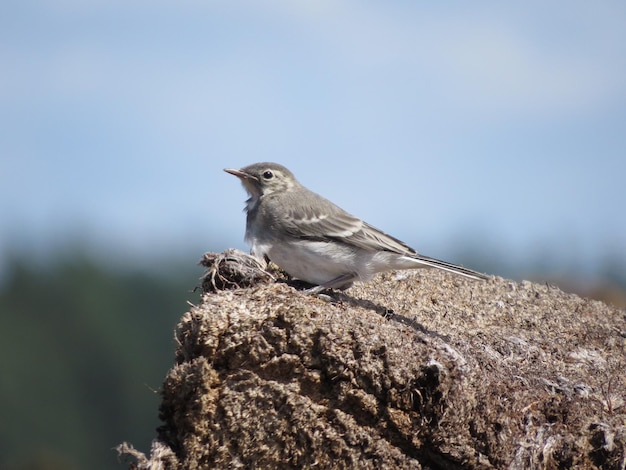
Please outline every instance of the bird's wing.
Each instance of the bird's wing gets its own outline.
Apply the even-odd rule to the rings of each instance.
[[[292,204],[290,199],[283,200],[284,206],[288,215],[284,221],[285,225],[283,228],[296,237],[305,239],[328,240],[339,241],[346,244],[370,251],[379,251],[383,250],[405,255],[413,256],[417,254],[413,249],[399,240],[364,222],[360,219],[348,213],[336,205],[321,196],[307,190],[306,197],[298,197],[299,204]],[[301,204],[304,199],[307,204]]]
[[[403,255],[414,256],[418,254],[415,250],[403,242],[364,222],[361,230],[357,232],[348,240],[352,244],[368,250],[377,251],[384,250]]]
[[[464,267],[419,254],[414,249],[397,239],[351,215],[331,202],[315,193],[306,190],[307,194],[303,197],[299,196],[293,198],[288,197],[281,200],[282,209],[287,215],[279,221],[281,228],[297,238],[310,240],[339,242],[372,252],[386,251],[409,257],[417,261],[420,265],[438,268],[475,279],[488,279],[488,276]]]
[[[332,239],[348,237],[362,229],[363,221],[349,214],[325,198],[307,190],[305,194],[287,193],[281,200],[282,207],[281,212],[287,215],[281,222],[285,225],[282,228],[298,238],[313,239]]]

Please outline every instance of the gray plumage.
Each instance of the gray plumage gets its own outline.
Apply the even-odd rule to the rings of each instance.
[[[253,255],[260,257],[266,256],[293,277],[326,288],[347,288],[356,280],[367,280],[375,273],[389,270],[433,267],[474,279],[488,279],[485,275],[457,265],[418,254],[414,249],[397,239],[353,216],[328,200],[302,186],[290,171],[282,165],[264,162],[251,165],[238,170],[230,169],[224,170],[238,177],[251,198],[247,200],[246,241],[251,244]]]

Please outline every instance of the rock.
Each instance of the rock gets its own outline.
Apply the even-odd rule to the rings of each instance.
[[[202,303],[185,314],[178,325],[176,363],[165,379],[160,415],[162,421],[149,458],[125,444],[119,451],[136,459],[130,468],[151,469],[255,468],[590,468],[623,469],[626,464],[626,313],[602,303],[567,294],[554,287],[495,278],[486,282],[472,281],[433,269],[382,274],[368,283],[325,297],[308,296],[284,282],[261,283],[247,288],[213,289],[203,295]]]

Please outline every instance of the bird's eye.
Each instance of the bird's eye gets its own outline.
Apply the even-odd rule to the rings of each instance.
[[[262,175],[264,179],[268,180],[273,178],[274,177],[274,173],[272,171],[268,170],[266,170]]]

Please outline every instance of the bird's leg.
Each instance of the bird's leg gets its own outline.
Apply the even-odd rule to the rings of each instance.
[[[355,273],[350,272],[342,275],[325,283],[306,290],[304,292],[309,295],[315,295],[327,289],[346,289],[352,285],[353,281],[357,279],[358,275]]]

